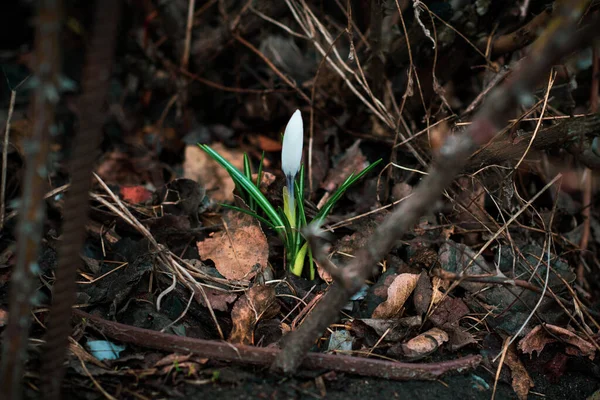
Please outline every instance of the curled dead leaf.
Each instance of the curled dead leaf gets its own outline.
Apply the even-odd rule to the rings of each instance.
[[[404,273],[397,276],[389,287],[387,292],[388,294],[387,300],[377,306],[377,308],[373,311],[372,318],[388,319],[399,315],[405,303],[415,288],[419,278],[419,274]]]
[[[595,356],[596,349],[593,344],[583,339],[576,334],[564,328],[549,324],[543,326],[539,325],[535,327],[519,342],[518,347],[524,354],[530,354],[534,351],[541,352],[547,344],[553,343],[559,341],[563,342],[567,345],[566,352],[569,354],[579,356],[586,356],[593,360]]]
[[[512,377],[512,387],[520,400],[527,400],[530,388],[534,387],[534,383],[528,373],[518,356],[513,345],[508,348],[504,363],[510,368]]]
[[[438,328],[433,328],[415,337],[402,345],[402,350],[404,355],[411,358],[419,357],[427,355],[435,351],[435,350],[449,339],[448,335],[445,331]]]
[[[233,328],[229,337],[228,341],[232,343],[249,345],[254,344],[254,331],[257,323],[261,320],[267,320],[273,318],[279,313],[280,307],[276,301],[275,290],[273,286],[259,285],[255,285],[248,290],[244,295],[240,297],[233,307],[231,315],[233,324]]]

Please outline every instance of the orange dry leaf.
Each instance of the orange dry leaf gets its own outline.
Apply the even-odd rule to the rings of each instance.
[[[518,348],[526,354],[530,354],[534,351],[541,352],[546,344],[557,342],[559,340],[567,345],[566,352],[567,354],[579,356],[586,356],[593,360],[595,356],[596,348],[589,342],[581,338],[574,333],[566,329],[554,325],[546,324],[543,327],[539,325],[532,329],[518,344]]]
[[[397,276],[389,287],[387,300],[377,306],[377,308],[373,311],[372,318],[388,319],[399,315],[402,310],[404,304],[415,288],[419,277],[419,274],[404,273]]]
[[[202,260],[211,259],[215,264],[216,269],[226,278],[232,280],[250,280],[256,273],[267,266],[268,256],[268,245],[267,240],[258,222],[249,215],[236,211],[230,211],[223,216],[223,230],[215,233],[209,238],[197,243],[199,254]]]
[[[280,306],[276,301],[275,290],[273,286],[257,285],[252,287],[234,304],[231,315],[233,327],[230,335],[228,341],[232,343],[249,345],[254,344],[254,330],[259,320],[267,320],[275,317],[280,312]]]

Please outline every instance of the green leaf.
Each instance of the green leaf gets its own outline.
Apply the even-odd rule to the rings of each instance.
[[[239,187],[250,196],[263,211],[266,215],[268,219],[281,236],[285,236],[285,226],[282,219],[273,206],[269,203],[268,199],[264,196],[252,181],[219,154],[207,145],[199,144],[199,147],[224,168],[225,168],[235,183]]]
[[[291,272],[297,276],[301,276],[303,270],[305,258],[308,248],[308,244],[306,241],[304,244],[296,254],[294,259],[293,260],[293,265],[291,269]]]
[[[244,175],[250,180],[252,180],[252,175],[250,159],[246,153],[244,153],[243,158]],[[254,199],[250,198],[246,199],[248,205],[251,210],[256,211],[256,205]],[[241,193],[242,191],[237,190]]]
[[[310,280],[314,280],[315,278],[315,270],[316,270],[312,253],[312,249],[309,247],[308,246],[309,265]]]
[[[263,169],[265,152],[263,150],[261,157],[257,174],[256,186],[259,190],[260,188],[260,184],[262,180]]]
[[[356,175],[352,174],[347,178],[333,194],[330,198],[314,217],[313,221],[321,224],[323,220],[327,217],[335,205],[339,200],[348,188],[355,183],[370,171],[383,160],[379,159],[373,163]]]

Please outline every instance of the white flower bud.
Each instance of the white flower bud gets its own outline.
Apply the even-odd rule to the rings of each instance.
[[[285,129],[282,148],[282,169],[288,181],[292,181],[299,170],[302,158],[303,142],[303,122],[300,110],[296,110],[290,119]]]

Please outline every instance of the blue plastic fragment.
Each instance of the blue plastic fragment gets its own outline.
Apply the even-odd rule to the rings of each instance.
[[[87,341],[86,346],[89,349],[93,356],[99,360],[113,360],[118,359],[120,354],[127,347],[124,345],[118,345],[108,341],[102,340],[90,340],[92,341]]]

